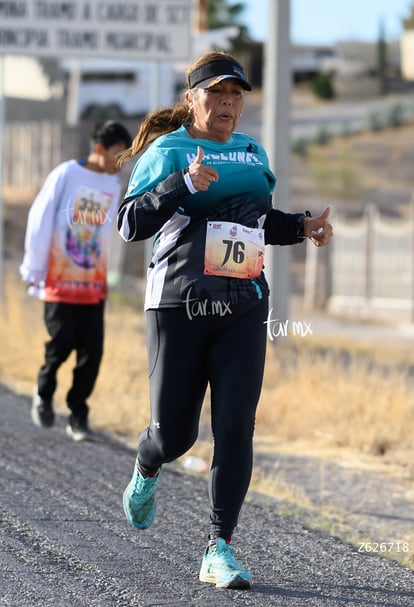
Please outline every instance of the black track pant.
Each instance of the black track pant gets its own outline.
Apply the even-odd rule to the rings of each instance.
[[[55,302],[45,302],[44,313],[44,321],[51,339],[45,345],[45,361],[38,374],[38,392],[41,397],[47,399],[52,398],[57,385],[57,372],[62,363],[66,361],[72,351],[76,349],[76,365],[73,371],[73,380],[72,385],[66,397],[68,406],[74,416],[82,418],[87,417],[88,409],[86,401],[92,392],[98,374],[103,351],[104,327],[104,300],[97,304],[86,305]]]
[[[214,452],[209,481],[209,495],[211,511],[211,533],[230,539],[250,482],[253,456],[252,445],[256,408],[261,390],[266,350],[266,324],[268,304],[266,300],[232,307],[232,313],[221,316],[195,316],[190,319],[185,309],[151,310],[147,312],[147,343],[149,358],[151,413],[151,425],[139,436],[138,459],[145,472],[154,472],[161,464],[172,461],[185,453],[197,439],[200,413],[207,386],[210,383],[212,425]]]

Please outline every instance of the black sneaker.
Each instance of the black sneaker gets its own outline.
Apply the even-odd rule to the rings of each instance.
[[[66,427],[66,434],[70,437],[76,442],[88,440],[92,438],[91,432],[88,426],[87,419],[77,417],[71,414],[68,419],[68,423]]]
[[[36,393],[33,396],[31,412],[31,417],[33,422],[36,426],[45,427],[50,427],[54,425],[55,415],[53,410],[53,406],[52,399],[44,399]]]

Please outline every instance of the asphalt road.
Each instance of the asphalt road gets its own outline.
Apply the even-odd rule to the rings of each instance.
[[[414,572],[387,558],[359,553],[354,548],[330,537],[307,529],[299,522],[278,516],[274,509],[250,502],[245,504],[236,538],[240,560],[253,571],[254,587],[249,591],[219,590],[198,581],[199,566],[205,545],[208,516],[206,479],[186,474],[173,467],[165,466],[159,487],[157,517],[151,529],[139,531],[129,526],[122,511],[121,496],[131,474],[135,452],[101,434],[95,442],[75,444],[64,435],[65,418],[59,418],[53,430],[38,429],[31,424],[29,413],[29,399],[0,387],[1,436],[0,450],[1,498],[0,563],[0,605],[10,607],[145,607],[166,606],[205,607],[238,606],[267,607],[271,606],[296,607],[412,607],[414,603]]]

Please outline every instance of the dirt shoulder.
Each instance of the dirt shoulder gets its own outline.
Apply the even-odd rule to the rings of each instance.
[[[312,454],[311,450],[294,452],[290,445],[284,452],[269,452],[262,448],[256,452],[255,463],[260,470],[265,481],[262,486],[277,493],[282,503],[277,507],[280,513],[297,518],[308,525],[350,542],[360,550],[394,558],[414,568],[414,495],[413,470],[408,466],[400,466],[382,463],[374,459],[347,453],[331,455]]]

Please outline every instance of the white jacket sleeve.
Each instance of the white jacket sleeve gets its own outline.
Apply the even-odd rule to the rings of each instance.
[[[50,173],[38,194],[31,207],[28,216],[25,240],[25,249],[23,261],[20,267],[20,275],[24,281],[39,286],[44,282],[47,274],[50,250],[54,231],[56,211],[59,205],[59,199],[63,189],[65,173],[61,171],[61,165]]]

